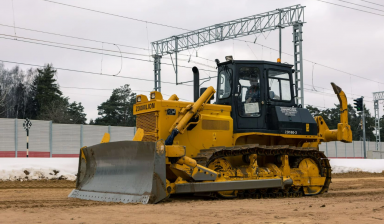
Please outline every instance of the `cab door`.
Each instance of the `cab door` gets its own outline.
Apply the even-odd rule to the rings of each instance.
[[[238,64],[236,70],[236,75],[235,86],[234,103],[231,105],[234,105],[233,111],[236,118],[237,128],[238,131],[255,131],[258,129],[266,129],[265,116],[264,94],[265,89],[263,83],[262,67],[256,65]]]

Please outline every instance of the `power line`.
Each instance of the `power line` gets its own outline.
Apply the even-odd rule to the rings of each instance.
[[[346,8],[354,10],[363,12],[376,15],[381,16],[383,16],[384,18],[384,15],[371,12],[367,11],[354,8],[345,6],[343,5],[341,5],[329,2],[321,0],[317,0],[315,1],[319,1],[321,2],[330,4],[335,5],[337,6]]]
[[[2,24],[0,24],[0,26],[1,26],[23,30],[34,32],[35,32],[52,35],[64,37],[74,39],[83,40],[93,42],[103,43],[106,44],[117,45],[130,48],[134,48],[147,51],[149,49],[138,47],[121,44],[114,43],[103,41],[91,39],[79,37],[67,35],[50,32],[38,30],[26,28],[21,27],[13,26]]]
[[[75,87],[66,87],[60,86],[60,88],[76,89],[80,89],[95,90],[103,90],[112,91],[115,89],[105,89],[91,88]],[[132,90],[131,88],[131,91],[138,92],[150,92],[154,90]],[[76,93],[68,93],[71,94],[88,95],[90,94]],[[162,95],[166,96],[170,96],[172,95],[161,93]],[[189,101],[189,100],[181,98],[178,98],[182,100]],[[101,96],[99,95],[90,95],[93,96]],[[105,97],[109,97],[107,96],[102,96]],[[66,94],[68,94],[67,92]]]
[[[362,0],[361,1],[365,2],[376,5],[381,6],[383,6],[384,8],[384,5],[379,4],[368,1]]]
[[[48,0],[41,0],[43,1],[66,6],[70,7],[84,10],[94,12],[112,16],[118,17],[122,18],[136,21],[140,22],[147,23],[160,26],[177,29],[186,31],[190,31],[190,30],[178,27],[162,24],[144,20],[134,18],[120,15],[106,12],[95,10],[88,8],[81,7],[73,5],[66,4]]]
[[[314,63],[319,66],[320,66],[333,70],[349,75],[363,79],[377,83],[384,84],[383,82],[381,82],[374,80],[370,79],[360,76],[344,71],[326,65],[313,61],[306,59],[302,59],[305,61],[309,62]],[[250,41],[242,40],[236,40],[238,41],[247,42],[245,43],[250,43],[265,47],[275,51],[279,51],[278,50],[261,44],[255,43]],[[285,53],[287,52],[282,52],[282,53],[293,57],[293,54]]]
[[[108,76],[118,78],[134,79],[135,80],[147,81],[154,82],[154,80],[140,78],[123,76],[117,76],[109,74],[100,73],[87,71],[72,69],[57,67],[52,67],[53,69],[67,71],[82,73],[98,75],[104,76]],[[44,66],[27,63],[16,62],[4,60],[0,60],[2,62],[17,64],[26,65],[36,67],[44,67]],[[176,83],[164,81],[162,81],[162,83],[171,84],[176,84]],[[191,86],[193,85],[188,85]]]
[[[356,94],[345,92],[346,93],[351,95],[351,96],[355,95],[356,96],[364,96],[366,98],[374,98],[371,96],[367,96]],[[314,86],[314,87],[331,91],[333,92],[334,90],[326,88],[319,86]],[[312,87],[314,85],[305,84],[303,85],[310,86]]]
[[[22,39],[35,41],[47,43],[56,44],[74,47],[81,48],[83,48],[95,50],[102,51],[102,52],[107,51],[115,53],[131,54],[132,55],[143,56],[147,57],[151,55],[128,52],[112,50],[110,50],[102,48],[97,48],[84,46],[80,45],[76,45],[64,43],[50,41],[38,39],[24,37],[18,36],[9,35],[0,33],[0,36],[15,37],[15,39],[5,38],[6,39],[13,40],[17,40],[16,37],[19,39]],[[197,64],[208,67],[215,68],[215,67],[205,64],[191,60],[183,59],[178,59],[181,61],[191,61]],[[104,55],[106,55],[103,53],[98,53]],[[113,44],[116,46],[119,46],[115,44]],[[33,42],[29,42],[27,43],[31,43]],[[47,46],[51,46],[53,45],[49,45]],[[76,50],[78,49],[74,49],[72,50]]]
[[[100,54],[109,56],[120,57],[128,59],[143,61],[148,62],[152,62],[147,60],[142,59],[127,57],[119,56],[117,55],[105,54],[97,52],[83,50],[70,48],[46,44],[39,43],[27,41],[19,40],[18,41],[30,43],[43,45],[61,48],[72,50],[81,51],[91,53]],[[355,75],[327,66],[320,64],[319,65],[345,73],[351,75],[361,78],[371,81],[374,81],[372,80]],[[60,44],[88,48],[83,46],[74,45],[59,43],[57,44]],[[215,76],[213,77],[205,78],[199,80],[204,80],[212,78],[218,78]],[[34,40],[46,42],[49,42],[49,41],[40,40],[34,39],[31,40]],[[180,84],[184,84],[192,81],[181,82]],[[0,34],[6,36],[13,37],[15,36],[10,35]],[[14,39],[6,38],[2,38],[5,39],[12,40],[16,41]],[[101,50],[103,49],[96,48],[90,48],[92,49]],[[181,66],[180,67],[189,68],[191,67]],[[19,38],[30,39],[32,38],[27,38],[21,37]],[[208,70],[200,69],[203,71],[210,71]],[[305,60],[314,63],[316,63],[311,61],[305,59]],[[162,63],[167,65],[171,65],[172,64]],[[245,42],[250,42],[243,40],[239,40]],[[271,48],[267,47],[270,49],[274,50],[276,50]],[[326,89],[327,88],[319,87],[320,88]],[[152,80],[145,80],[148,81],[154,81]],[[58,43],[56,42],[51,42],[52,43]],[[114,51],[112,52],[116,52],[118,51]],[[215,72],[217,71],[213,71],[211,72]],[[351,95],[355,95],[357,94],[353,94]],[[146,56],[148,55],[143,55]]]
[[[95,42],[104,44],[117,45],[123,47],[131,48],[148,51],[151,49],[147,48],[144,48],[127,45],[109,42],[98,40],[91,39],[73,36],[66,35],[62,34],[44,31],[33,29],[26,28],[8,25],[2,24],[0,24],[0,26],[9,27],[7,28],[12,28],[29,31],[31,32],[35,32],[52,35],[69,38],[74,39],[76,39],[86,41]],[[200,57],[196,57],[196,58],[212,61],[214,60],[209,59],[199,56]],[[178,55],[188,56],[190,56],[185,54],[180,54]]]
[[[112,91],[115,89],[102,89],[96,88],[80,87],[68,87],[60,86],[60,88],[73,89],[88,90],[95,90],[108,91]],[[150,92],[154,90],[132,90],[131,88],[131,91],[144,92]]]
[[[142,59],[124,56],[109,54],[97,52],[86,50],[72,48],[61,46],[54,45],[41,43],[23,40],[16,40],[9,38],[4,37],[0,37],[1,39],[5,39],[15,41],[23,42],[41,45],[53,47],[60,48],[64,49],[77,51],[90,53],[104,55],[115,57],[123,58],[128,59],[142,61],[147,62],[151,62],[151,63],[153,62],[147,59]],[[184,68],[191,68],[189,69],[193,68],[191,67],[180,65],[177,66]],[[199,69],[203,71],[216,72],[216,71],[209,70],[203,69]],[[166,63],[161,63],[165,65],[173,66],[172,64]],[[10,36],[12,35],[7,35]]]
[[[303,89],[307,91],[305,92],[308,92],[321,95],[332,97],[334,97],[335,94],[328,93],[315,91],[313,89],[309,89],[305,88]],[[365,100],[365,102],[368,102],[373,103],[373,101]],[[347,99],[351,99],[353,98],[347,97]]]
[[[64,37],[77,39],[102,43],[104,43],[116,45],[144,50],[148,50],[149,49],[125,45],[121,44],[117,44],[109,42],[102,41],[72,36],[55,33],[37,30],[20,27],[16,27],[3,24],[0,24],[0,26],[4,26],[6,27],[20,29],[35,32],[43,33],[47,34],[60,36]],[[350,75],[364,79],[378,83],[384,84],[384,83],[379,82],[369,79],[356,75],[337,69],[333,68],[332,67],[320,64],[319,63],[304,59],[306,61],[312,62],[324,67]],[[256,43],[253,44],[256,44],[265,47],[270,48],[268,49],[273,50],[278,51],[275,49],[271,48],[267,46]],[[249,41],[241,40],[236,40],[239,41],[254,43]],[[50,2],[65,5],[62,3],[60,3],[49,1]],[[293,56],[293,55],[283,52],[283,53],[288,55]],[[170,65],[172,64],[162,63],[165,64]],[[198,57],[204,59],[206,58],[200,57]],[[179,66],[182,67],[186,67],[184,66]],[[205,60],[209,60],[211,59],[207,59]],[[204,71],[206,70],[200,69]],[[42,0],[45,1],[47,0]],[[329,2],[324,2],[327,3]],[[334,3],[329,3],[332,4]],[[179,54],[182,55],[184,54]]]
[[[137,60],[147,62],[152,62],[148,60],[135,58],[108,54],[101,53],[92,51],[70,48],[59,46],[47,44],[38,43],[34,42],[20,40],[15,40],[17,41],[25,42],[30,43],[37,44],[54,47],[62,48],[70,50],[80,51],[85,52],[97,54],[100,54],[109,56],[120,57],[128,59]],[[313,62],[309,60],[303,59],[305,60],[319,65],[325,67],[341,72],[361,78],[365,79],[370,81],[377,82],[372,80],[355,75],[346,72],[327,66]],[[57,44],[67,45],[80,47],[89,48],[83,46],[73,45],[61,43]],[[42,40],[32,39],[33,40],[34,40],[51,43],[56,43],[58,42],[51,42]],[[10,35],[0,34],[6,36],[13,37],[15,36]],[[103,49],[95,48],[91,48],[89,49],[101,50]],[[5,39],[16,41],[13,39],[9,38],[2,38]],[[184,84],[193,81],[185,81],[187,82],[185,82],[179,84]],[[189,68],[191,67],[181,66],[180,64],[180,67]],[[199,79],[201,80],[205,80],[210,78],[202,78],[204,79]],[[32,38],[28,38],[20,37],[21,38],[27,39],[31,39]],[[239,41],[248,42],[250,41],[240,40]],[[171,64],[164,63],[162,64],[169,65],[173,65]],[[201,69],[199,70],[206,71],[210,71],[208,70]],[[268,48],[276,51],[277,50],[268,47]],[[287,53],[282,52],[285,54],[292,55]],[[213,78],[217,78],[215,75],[214,77],[210,77]],[[318,87],[324,89],[326,89],[322,87]],[[194,62],[200,64],[202,63]],[[116,51],[111,51],[114,52],[118,52]],[[148,55],[144,55],[142,56],[146,56]],[[213,71],[211,72],[215,72],[217,71]],[[260,45],[262,44],[257,44]]]
[[[112,50],[97,48],[84,46],[80,45],[76,45],[64,43],[50,41],[38,39],[30,38],[26,37],[9,35],[0,33],[0,36],[16,37],[20,39],[24,39],[27,40],[43,42],[47,43],[63,45],[75,47],[81,48],[85,48],[95,50],[106,51],[119,53],[136,55],[141,56],[149,56],[145,54],[134,53],[121,51],[118,51]],[[114,45],[116,46],[115,43]]]
[[[341,0],[337,0],[339,1],[354,5],[355,5],[366,8],[370,9],[384,12],[384,10],[382,10],[370,7],[358,4],[352,3],[347,1]]]

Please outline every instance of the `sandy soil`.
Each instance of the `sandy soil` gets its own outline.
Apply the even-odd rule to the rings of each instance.
[[[31,182],[12,183],[0,182],[0,223],[132,223],[256,223],[384,223],[384,174],[375,174],[353,173],[349,174],[335,175],[329,193],[318,196],[295,198],[261,199],[210,200],[198,198],[172,198],[162,203],[155,205],[106,203],[67,198],[75,183],[67,181],[48,181],[35,183]]]

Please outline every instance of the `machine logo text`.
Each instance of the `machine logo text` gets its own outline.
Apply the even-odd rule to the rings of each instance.
[[[141,105],[136,106],[136,112],[144,110],[153,109],[155,108],[155,103],[147,103],[149,104]]]

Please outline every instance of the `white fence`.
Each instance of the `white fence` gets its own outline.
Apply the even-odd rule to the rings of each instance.
[[[319,147],[320,151],[324,151],[327,157],[336,158],[364,158],[363,143],[363,141],[353,141],[352,143],[332,142],[325,143],[321,143]],[[375,142],[370,142],[366,141],[366,148],[367,154],[368,156],[368,151],[375,151],[376,147]],[[378,150],[383,150],[384,152],[384,144],[382,141],[381,144],[381,149]]]
[[[32,126],[29,135],[29,154],[31,157],[38,156],[36,157],[77,156],[81,147],[94,145],[99,143],[105,133],[109,133],[111,137],[111,141],[115,141],[132,140],[135,133],[135,127],[104,126],[90,125],[62,124],[54,124],[50,121],[32,120]],[[0,157],[25,157],[26,151],[26,132],[23,127],[24,120],[20,119],[6,119],[2,118],[0,121]],[[335,158],[364,158],[363,141],[355,141],[352,143],[332,142],[320,144],[320,150],[325,152],[328,157]],[[367,152],[376,150],[375,142],[366,142],[366,148]],[[384,153],[384,143],[381,143],[381,149]]]
[[[79,149],[83,146],[91,146],[99,143],[105,133],[109,133],[111,137],[111,141],[115,141],[132,140],[135,133],[135,127],[104,126],[90,125],[64,124],[54,124],[50,121],[32,120],[31,119],[32,125],[29,132],[29,155],[32,157],[36,156],[38,157],[73,156],[78,155]],[[25,157],[26,149],[26,132],[23,127],[24,120],[20,119],[8,119],[0,118],[0,157]]]

